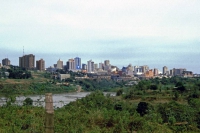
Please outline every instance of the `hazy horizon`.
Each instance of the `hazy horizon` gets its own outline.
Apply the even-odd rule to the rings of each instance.
[[[93,0],[81,1],[76,0],[70,1],[61,0],[59,1],[53,0],[49,1],[45,0],[24,1],[20,0],[16,2],[6,1],[1,1],[0,10],[0,60],[8,57],[13,65],[18,65],[19,57],[23,55],[23,45],[25,54],[34,54],[37,60],[43,58],[46,63],[46,68],[56,63],[59,58],[64,61],[64,65],[71,58],[80,57],[83,64],[92,59],[96,64],[108,59],[112,65],[116,65],[120,68],[129,64],[136,65],[147,65],[152,69],[157,67],[160,71],[164,65],[169,69],[176,68],[184,68],[195,73],[200,73],[200,63],[199,65],[200,49],[200,0],[170,0],[166,1],[154,0],[151,1],[145,0],[138,1],[134,0],[107,0],[97,1]]]

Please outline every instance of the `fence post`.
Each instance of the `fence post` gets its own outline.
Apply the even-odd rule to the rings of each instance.
[[[54,133],[54,115],[53,102],[52,93],[46,93],[45,96],[45,132],[48,133]]]

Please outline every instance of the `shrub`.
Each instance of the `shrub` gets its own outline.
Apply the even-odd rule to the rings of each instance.
[[[24,106],[28,106],[26,105],[32,106],[33,104],[33,100],[30,98],[26,98],[23,103]]]

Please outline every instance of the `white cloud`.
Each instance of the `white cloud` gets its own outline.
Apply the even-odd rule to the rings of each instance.
[[[200,0],[194,0],[133,0],[83,0],[85,1],[77,0],[36,0],[28,1],[20,0],[16,1],[9,0],[5,1],[1,1],[0,8],[0,48],[8,49],[12,48],[13,50],[20,51],[24,45],[27,52],[46,53],[83,53],[87,53],[100,55],[109,56],[109,52],[110,52],[117,56],[116,51],[126,48],[128,56],[131,52],[139,49],[138,54],[142,55],[143,49],[145,49],[160,54],[160,51],[166,53],[168,48],[171,54],[175,53],[185,53],[189,54],[188,50],[189,48],[191,53],[197,53],[200,33]],[[121,50],[120,56],[127,56]],[[142,58],[141,60],[146,60],[147,56]],[[154,57],[159,58],[156,53],[156,56],[152,55]],[[131,60],[135,60],[133,56]]]

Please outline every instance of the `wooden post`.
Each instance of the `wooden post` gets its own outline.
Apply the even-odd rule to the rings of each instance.
[[[52,93],[46,93],[45,98],[45,132],[48,133],[54,133],[54,115],[53,102]]]

